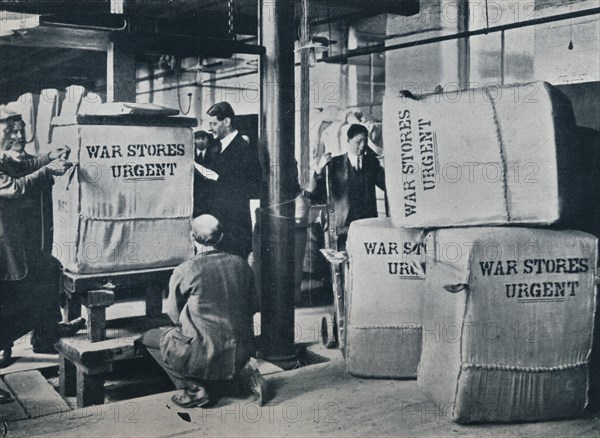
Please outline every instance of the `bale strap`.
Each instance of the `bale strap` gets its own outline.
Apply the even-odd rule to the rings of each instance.
[[[350,327],[354,330],[371,330],[375,329],[380,330],[397,330],[399,329],[406,330],[421,331],[422,329],[421,327],[398,325],[374,325],[372,326],[358,326],[354,327],[352,326]]]
[[[465,363],[461,364],[461,369],[464,370],[472,369],[481,370],[493,370],[517,372],[532,373],[536,373],[551,372],[572,370],[586,367],[589,365],[589,361],[572,364],[568,364],[551,367],[534,367],[512,366],[490,364],[486,365],[482,364],[473,364]]]
[[[153,221],[176,220],[190,220],[190,215],[162,216],[147,216],[125,217],[108,217],[104,218],[98,217],[93,217],[86,215],[80,214],[79,217],[80,219],[85,221],[102,222],[123,222],[146,221]]]
[[[502,129],[494,99],[491,95],[489,89],[484,89],[487,99],[490,104],[492,112],[494,124],[496,128],[496,135],[499,148],[502,170],[503,198],[507,220],[510,224],[512,217],[510,207],[509,192],[507,175],[508,173],[508,168],[505,146],[503,138]]]

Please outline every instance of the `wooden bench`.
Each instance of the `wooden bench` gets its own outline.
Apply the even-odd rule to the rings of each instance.
[[[59,390],[62,397],[77,396],[77,407],[82,407],[104,403],[104,375],[112,371],[114,361],[143,357],[147,354],[144,348],[138,348],[136,342],[145,331],[162,326],[167,326],[171,324],[169,319],[165,314],[158,318],[136,317],[108,321],[105,340],[96,342],[89,342],[87,335],[82,333],[70,338],[63,338],[55,345],[59,355]]]
[[[167,286],[174,267],[169,267],[111,273],[85,274],[75,274],[68,271],[64,271],[61,279],[63,291],[67,299],[67,309],[68,319],[71,320],[81,315],[81,306],[86,307],[88,322],[87,329],[89,342],[99,342],[106,339],[106,308],[115,302],[114,289],[119,286],[145,286],[146,317],[157,318],[162,314],[162,289]]]

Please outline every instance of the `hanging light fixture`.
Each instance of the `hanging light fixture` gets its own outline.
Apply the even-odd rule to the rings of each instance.
[[[196,65],[188,69],[188,71],[191,71],[196,73],[196,75],[195,82],[200,85],[202,85],[204,81],[205,76],[204,73],[204,60],[203,60],[199,57]]]
[[[335,43],[335,41],[330,41],[329,38],[316,36],[311,38],[310,42],[299,47],[295,52],[300,52],[304,50],[307,50],[309,54],[308,62],[310,67],[316,66],[318,62],[317,55],[318,53],[322,53],[328,51],[329,45]]]

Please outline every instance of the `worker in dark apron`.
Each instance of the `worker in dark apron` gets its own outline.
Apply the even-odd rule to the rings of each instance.
[[[16,151],[23,149],[25,141],[25,127],[20,114],[3,112],[0,116],[0,295],[0,368],[10,364],[14,341],[33,329],[34,353],[54,353],[53,346],[59,337],[72,335],[86,324],[82,318],[73,324],[59,324],[60,316],[57,297],[58,293],[57,278],[59,271],[42,244],[40,191],[51,185],[53,176],[64,175],[72,164],[59,157],[69,149],[59,148],[44,155],[19,158],[8,153],[14,145]],[[0,391],[0,403],[12,401],[8,393]]]

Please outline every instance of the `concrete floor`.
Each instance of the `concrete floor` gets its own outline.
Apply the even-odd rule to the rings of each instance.
[[[523,436],[546,437],[581,436],[600,437],[600,417],[590,413],[575,420],[523,424],[462,426],[451,422],[419,390],[414,380],[403,381],[378,379],[372,380],[356,378],[347,374],[342,359],[329,362],[270,375],[267,379],[272,395],[266,406],[260,407],[251,398],[231,397],[224,398],[215,406],[205,409],[199,408],[184,410],[173,405],[170,400],[171,392],[67,412],[9,424],[7,436],[85,437],[124,436],[196,437],[201,436],[254,436],[258,437],[285,436],[322,436],[435,437],[439,436],[508,437]]]
[[[600,437],[600,413],[588,412],[580,418],[571,420],[526,424],[462,426],[451,422],[419,389],[415,380],[366,379],[353,377],[345,372],[345,364],[339,350],[327,350],[320,345],[320,320],[328,307],[296,309],[296,342],[304,344],[312,344],[311,350],[322,356],[328,356],[329,362],[304,367],[290,371],[283,371],[273,368],[266,372],[270,395],[266,406],[259,407],[251,396],[234,392],[222,395],[216,405],[206,409],[179,409],[169,400],[173,392],[165,375],[138,372],[130,367],[143,367],[147,365],[134,362],[124,373],[134,377],[126,385],[116,377],[107,381],[107,400],[111,403],[4,424],[6,436],[114,437],[137,436],[184,437],[203,436],[357,436],[422,436],[426,437],[443,436],[534,436],[538,437],[563,436],[583,436]],[[116,318],[126,315],[143,315],[143,305],[139,302],[117,303],[109,309],[109,317]]]

